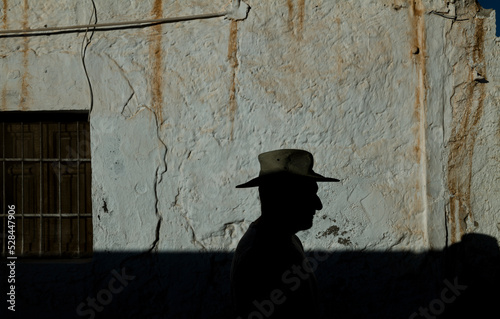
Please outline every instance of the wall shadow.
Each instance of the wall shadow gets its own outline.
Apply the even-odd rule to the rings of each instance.
[[[8,304],[4,299],[0,313],[2,318],[216,318],[234,318],[231,311],[229,273],[233,254],[222,252],[192,253],[173,252],[157,253],[114,252],[110,253],[95,253],[91,261],[83,263],[36,263],[17,260],[15,271],[15,313],[7,310]],[[467,234],[460,242],[440,251],[429,251],[421,253],[405,252],[378,252],[356,251],[308,252],[311,259],[321,256],[327,257],[313,265],[318,281],[322,307],[322,318],[487,318],[500,299],[500,252],[496,238],[485,235]],[[9,288],[7,282],[9,268],[4,258],[2,268],[2,296],[8,296]]]

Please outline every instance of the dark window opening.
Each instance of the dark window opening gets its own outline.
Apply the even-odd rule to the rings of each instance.
[[[15,257],[39,257],[46,258],[59,257],[70,258],[89,257],[92,253],[91,166],[90,145],[90,132],[87,114],[77,113],[2,112],[0,124],[0,140],[2,144],[0,150],[0,197],[2,209],[0,216],[3,235],[1,239],[3,256],[12,256],[12,243],[8,239],[15,229]],[[15,227],[10,223],[8,210],[11,205],[15,205]]]

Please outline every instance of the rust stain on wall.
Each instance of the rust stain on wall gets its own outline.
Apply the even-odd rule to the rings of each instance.
[[[301,40],[303,31],[305,12],[305,0],[298,0],[297,7],[297,17],[295,17],[295,10],[293,0],[287,0],[288,14],[288,29],[296,36],[297,40]],[[295,28],[295,19],[297,19],[297,25]]]
[[[293,31],[294,27],[294,21],[293,17],[294,13],[293,0],[287,0],[288,14],[288,29],[291,31]]]
[[[9,0],[3,0],[3,7],[2,12],[3,10],[2,20],[3,28],[6,29],[7,29],[8,24],[7,23],[8,1]]]
[[[423,212],[424,214],[428,214],[427,209],[427,156],[426,147],[427,109],[428,105],[427,96],[428,85],[427,64],[426,28],[424,15],[425,8],[421,0],[410,0],[409,12],[410,30],[410,48],[409,55],[414,64],[417,78],[417,82],[415,88],[415,97],[413,113],[413,117],[416,123],[412,129],[415,138],[415,142],[412,148],[412,156],[419,165],[420,169],[419,177],[415,180],[415,190],[414,205],[411,211],[413,213]],[[427,241],[427,226],[424,235]]]
[[[29,37],[23,37],[23,45],[22,50],[23,56],[22,61],[23,73],[21,79],[21,87],[20,100],[18,108],[24,111],[27,109],[27,101],[29,92],[28,91],[28,80],[29,76],[28,67]],[[29,29],[28,22],[28,13],[29,7],[28,0],[24,0],[23,5],[23,18],[22,25],[23,29]]]
[[[230,24],[230,29],[228,47],[228,54],[227,58],[231,67],[231,85],[229,97],[229,114],[231,125],[230,138],[232,141],[233,137],[234,125],[235,115],[237,110],[236,91],[236,70],[239,64],[237,57],[237,50],[238,46],[237,37],[238,25],[237,21],[232,20]]]
[[[160,24],[152,27],[152,32],[150,36],[150,40],[149,55],[151,60],[152,78],[151,90],[152,98],[152,108],[156,115],[160,126],[163,121],[162,115],[163,93],[163,63],[162,40],[162,25]],[[155,0],[153,6],[151,13],[155,19],[159,19],[163,17],[163,7],[162,0]]]
[[[484,84],[474,81],[474,70],[470,68],[467,81],[462,87],[456,88],[462,91],[455,100],[451,128],[451,134],[449,143],[448,172],[448,187],[450,194],[450,207],[448,219],[450,234],[450,243],[458,242],[467,230],[466,219],[473,218],[471,203],[472,168],[474,151],[478,130],[477,126],[482,118],[486,88]],[[475,18],[473,43],[468,44],[471,49],[470,55],[478,72],[486,77],[487,70],[484,64],[485,32],[483,19]]]
[[[416,198],[415,202],[423,205],[419,206],[419,210],[426,209],[427,204],[426,177],[427,172],[426,159],[426,131],[427,121],[426,117],[427,113],[427,93],[428,81],[427,76],[426,45],[426,35],[424,15],[425,9],[422,0],[411,0],[409,13],[411,32],[411,47],[419,50],[412,49],[410,54],[415,66],[417,74],[417,84],[415,88],[415,94],[414,111],[413,115],[415,120],[418,124],[413,129],[416,141],[413,147],[414,157],[421,167],[421,172],[420,179],[416,183],[417,194],[421,193],[421,198]]]
[[[422,162],[425,158],[423,152],[425,152],[425,133],[426,123],[427,101],[427,92],[428,82],[427,78],[426,43],[426,35],[424,15],[425,8],[424,7],[421,0],[410,1],[410,18],[412,34],[411,43],[412,48],[417,48],[417,50],[412,49],[410,53],[416,67],[417,75],[417,85],[415,89],[415,100],[414,113],[413,115],[419,124],[417,128],[415,128],[416,143],[413,149],[414,150],[417,161],[423,164]]]
[[[300,41],[302,38],[303,29],[304,25],[305,9],[305,0],[299,0],[298,3],[298,21],[297,36]]]

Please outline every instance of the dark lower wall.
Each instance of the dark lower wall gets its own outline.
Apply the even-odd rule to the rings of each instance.
[[[142,253],[122,252],[118,253],[96,253],[91,261],[84,263],[28,263],[17,259],[15,271],[15,312],[6,310],[9,304],[2,301],[1,318],[225,318],[233,318],[231,312],[229,274],[232,257],[232,253]],[[496,239],[484,235],[468,234],[461,242],[441,251],[432,251],[420,253],[404,252],[374,252],[360,251],[338,252],[309,252],[310,260],[318,280],[323,318],[487,318],[480,315],[493,309],[500,296],[500,255]],[[6,261],[2,267],[2,296],[8,296],[7,279],[9,275],[9,267]]]

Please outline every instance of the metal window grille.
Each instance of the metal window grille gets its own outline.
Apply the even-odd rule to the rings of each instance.
[[[0,217],[2,221],[2,255],[7,255],[7,227],[8,205],[15,205],[16,239],[15,252],[18,257],[89,257],[92,253],[91,172],[90,141],[90,132],[87,114],[71,113],[5,112],[0,114],[1,118],[0,137],[2,144],[0,151],[0,170],[2,211]]]

